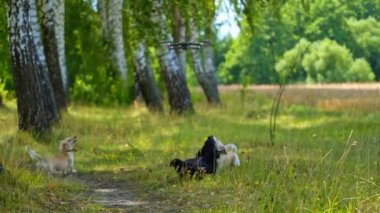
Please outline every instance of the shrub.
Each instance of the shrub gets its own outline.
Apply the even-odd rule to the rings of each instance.
[[[375,79],[375,75],[371,68],[370,64],[363,58],[358,58],[360,59],[356,59],[352,65],[349,71],[350,74],[349,75],[351,79],[349,79],[350,81],[355,82],[368,81],[372,81]]]
[[[328,39],[321,40],[311,43],[305,39],[301,39],[297,45],[283,54],[281,59],[276,63],[276,70],[282,78],[290,76],[291,80],[304,81],[308,83],[322,83],[345,82],[366,82],[374,80],[374,74],[368,62],[362,58],[355,60],[347,47],[339,45],[336,41]]]
[[[280,60],[276,63],[275,68],[276,72],[279,74],[281,81],[285,80],[285,78],[290,78],[292,82],[293,81],[303,81],[305,78],[303,73],[305,72],[302,66],[301,62],[303,58],[303,56],[307,51],[309,47],[312,44],[306,39],[302,38],[293,48],[285,52]]]

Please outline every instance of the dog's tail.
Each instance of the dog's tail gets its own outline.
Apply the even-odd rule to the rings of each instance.
[[[29,144],[26,148],[26,152],[27,151],[29,155],[32,160],[40,160],[42,158],[36,151],[32,149],[30,145]]]

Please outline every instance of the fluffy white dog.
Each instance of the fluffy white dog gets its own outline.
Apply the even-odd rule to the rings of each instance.
[[[226,146],[225,144],[226,153],[224,154],[220,154],[220,158],[217,159],[217,173],[219,173],[224,167],[239,166],[240,166],[240,161],[237,152],[237,146],[233,144],[227,144]]]
[[[77,141],[77,137],[75,135],[74,137],[65,139],[60,142],[59,147],[59,152],[56,156],[48,158],[40,155],[28,145],[27,150],[29,155],[32,160],[36,161],[36,165],[38,169],[42,169],[50,174],[62,174],[66,175],[68,173],[75,173],[76,171],[74,167],[74,153],[76,150],[74,147]]]

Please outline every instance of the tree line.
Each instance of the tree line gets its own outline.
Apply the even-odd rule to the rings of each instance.
[[[241,26],[242,30],[239,36],[235,39],[227,38],[223,41],[231,46],[225,53],[225,60],[218,63],[219,79],[221,83],[239,83],[243,81],[258,84],[282,83],[285,77],[287,82],[300,83],[360,82],[368,82],[380,79],[380,69],[379,62],[380,52],[378,47],[380,43],[380,0],[358,0],[354,1],[346,0],[329,0],[305,1],[289,0],[279,8],[278,13],[274,13],[269,7],[260,9],[261,14],[252,25],[247,17],[242,20]]]
[[[40,1],[32,0],[8,0],[6,7],[2,6],[0,12],[6,12],[1,21],[3,28],[6,22],[8,27],[1,30],[8,35],[8,40],[1,44],[8,47],[10,62],[2,62],[1,69],[11,70],[13,83],[7,82],[7,76],[1,79],[1,84],[13,84],[16,94],[20,129],[43,131],[59,120],[62,112],[66,110],[69,98],[105,103],[109,97],[107,93],[111,92],[120,103],[140,95],[150,111],[163,111],[162,96],[156,82],[156,73],[153,72],[152,59],[158,64],[161,78],[166,90],[171,113],[182,114],[194,112],[190,91],[187,84],[186,70],[187,64],[186,53],[179,49],[175,51],[168,50],[161,42],[165,41],[182,42],[188,40],[197,41],[201,39],[213,40],[214,35],[212,23],[215,16],[215,2],[190,0],[185,2],[156,0],[147,1],[99,0],[94,2],[81,0],[59,1],[47,0]],[[194,65],[195,74],[210,104],[220,104],[215,72],[214,51],[211,46],[202,51],[192,50],[190,56]],[[8,54],[3,52],[3,57]],[[133,74],[128,70],[134,70]]]
[[[195,112],[189,85],[199,85],[203,90],[207,101],[213,106],[221,103],[216,83],[279,83],[285,81],[311,83],[369,81],[380,78],[380,69],[378,61],[379,24],[380,0],[371,1],[327,0],[314,1],[306,0],[271,1],[233,0],[227,1],[230,10],[234,10],[241,32],[237,38],[216,36],[219,27],[215,25],[215,18],[222,4],[216,1],[112,0],[89,1],[85,0],[42,0],[10,0],[0,6],[0,35],[9,35],[0,37],[0,101],[15,92],[17,98],[20,129],[32,129],[45,130],[58,120],[70,101],[106,105],[129,104],[137,97],[141,97],[150,111],[163,112],[163,97],[167,97],[171,114],[185,114]],[[199,50],[169,50],[162,42],[205,41],[210,41],[212,45]]]

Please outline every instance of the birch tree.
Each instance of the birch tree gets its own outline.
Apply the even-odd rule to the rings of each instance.
[[[32,130],[43,131],[48,129],[53,123],[59,119],[59,113],[57,109],[51,84],[49,78],[45,58],[44,60],[42,44],[39,31],[39,27],[37,17],[35,0],[8,0],[8,20],[10,47],[13,75],[16,90],[19,121],[19,128],[23,130]]]
[[[199,49],[191,49],[192,58],[193,58],[194,67],[197,79],[205,94],[207,99],[210,104],[220,104],[220,100],[216,76],[214,60],[214,55],[213,50],[211,46],[205,46],[205,62],[203,65],[201,55]],[[199,41],[199,31],[196,23],[192,17],[189,22],[190,34],[190,40],[195,42]]]
[[[49,72],[49,76],[52,83],[53,88],[55,97],[55,101],[60,109],[66,109],[67,103],[67,73],[65,64],[64,47],[64,30],[63,26],[64,24],[64,0],[41,0],[42,16],[42,38],[44,46],[45,53],[47,61],[47,65]]]
[[[66,100],[68,100],[69,96],[68,79],[69,81],[68,76],[66,63],[65,50],[65,39],[64,35],[65,29],[65,5],[64,0],[56,0],[54,1],[55,21],[55,29],[56,27],[55,34],[57,44],[59,63],[61,74],[63,85],[64,90],[66,95]]]
[[[185,42],[186,40],[186,21],[182,14],[181,15],[181,10],[179,10],[179,5],[175,2],[174,2],[172,11],[173,15],[172,21],[173,29],[173,41],[174,43]],[[185,75],[186,78],[186,50],[185,50],[181,48],[176,48],[175,51],[177,55],[179,63],[181,70]]]
[[[113,67],[119,71],[123,80],[127,83],[127,64],[125,56],[124,47],[123,31],[122,16],[123,0],[98,0],[98,9],[100,13],[101,18],[103,27],[103,31],[107,39],[111,44],[112,48],[111,53]]]
[[[191,95],[189,90],[187,86],[186,78],[179,65],[178,59],[175,51],[170,51],[159,42],[166,41],[172,41],[172,37],[169,31],[167,24],[167,18],[164,11],[164,5],[162,0],[153,0],[152,5],[151,21],[155,26],[156,32],[156,44],[157,54],[160,64],[161,68],[164,78],[169,99],[170,111],[172,113],[180,114],[192,112],[194,111],[193,106],[191,100]]]
[[[139,45],[134,58],[134,61],[136,69],[135,70],[137,82],[146,105],[150,111],[156,112],[154,111],[163,112],[163,107],[161,101],[161,96],[158,88],[155,81],[154,76],[153,70],[148,62],[147,52],[146,47],[144,42],[141,42]]]

